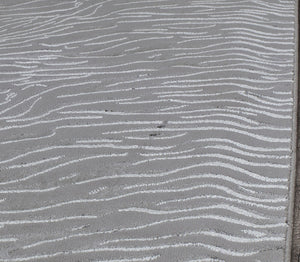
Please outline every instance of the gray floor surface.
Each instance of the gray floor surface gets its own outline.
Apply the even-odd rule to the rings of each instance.
[[[199,262],[218,261],[241,262],[245,261],[282,262],[287,251],[289,182],[291,177],[295,40],[295,0],[289,0],[84,0],[0,0],[0,250],[0,262],[27,261],[84,261],[131,262],[142,261]]]

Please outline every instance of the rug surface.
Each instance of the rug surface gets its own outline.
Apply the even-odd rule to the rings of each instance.
[[[289,0],[21,0],[0,0],[0,261],[133,262],[141,261],[192,262],[225,261],[233,262],[254,261],[283,262],[287,251],[289,187],[292,170],[292,152],[295,38],[295,0]]]

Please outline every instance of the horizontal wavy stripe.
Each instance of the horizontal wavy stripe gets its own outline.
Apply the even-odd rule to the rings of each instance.
[[[295,0],[138,0],[62,0],[11,0],[0,2],[0,241],[0,262],[27,261],[64,261],[123,262],[152,261],[213,262],[283,261],[287,223],[287,209],[291,154],[294,66]]]

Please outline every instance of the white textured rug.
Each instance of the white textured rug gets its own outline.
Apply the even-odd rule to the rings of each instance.
[[[216,261],[241,262],[246,261],[283,262],[289,251],[289,185],[292,175],[292,149],[295,28],[295,0],[289,0],[98,0],[0,0],[0,261],[70,261],[135,262],[140,261],[193,262]]]

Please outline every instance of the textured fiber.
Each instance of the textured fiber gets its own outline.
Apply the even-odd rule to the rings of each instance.
[[[0,257],[0,261],[82,261],[133,262],[140,261],[193,262],[218,261],[241,262],[245,261],[282,262],[285,255],[288,224],[288,201],[292,154],[291,150],[294,72],[295,28],[295,0],[265,0],[106,0],[0,0]]]

